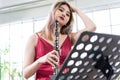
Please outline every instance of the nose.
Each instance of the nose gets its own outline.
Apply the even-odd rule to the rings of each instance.
[[[65,17],[65,13],[66,12],[62,13],[62,16]]]

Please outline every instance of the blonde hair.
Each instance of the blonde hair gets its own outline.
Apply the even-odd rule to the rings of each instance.
[[[55,11],[62,5],[67,5],[70,10],[70,18],[67,24],[63,26],[62,27],[60,31],[61,34],[70,34],[71,33],[74,20],[73,17],[72,10],[69,4],[65,1],[57,1],[55,5],[52,6],[52,11],[50,13],[47,24],[45,26],[42,30],[41,32],[44,37],[50,40],[52,40],[52,36],[54,32],[54,28],[55,24],[54,15]]]

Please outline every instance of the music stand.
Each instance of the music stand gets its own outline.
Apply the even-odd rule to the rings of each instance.
[[[120,36],[117,35],[103,34],[91,32],[87,32],[87,31],[82,33],[78,40],[73,47],[73,48],[70,53],[67,57],[63,64],[63,65],[59,72],[54,80],[116,80],[120,74]]]

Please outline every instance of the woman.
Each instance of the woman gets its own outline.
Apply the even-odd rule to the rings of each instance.
[[[36,73],[36,80],[50,80],[50,75],[53,75],[54,71],[53,71],[52,67],[57,66],[62,66],[63,63],[66,57],[69,53],[73,44],[75,43],[82,32],[85,31],[89,30],[90,31],[94,31],[96,28],[95,24],[84,14],[77,8],[69,4],[68,2],[64,1],[58,1],[53,7],[53,9],[51,13],[48,21],[44,28],[39,32],[36,33],[31,36],[28,42],[27,46],[25,50],[25,56],[24,63],[25,61],[24,68],[24,76],[26,79],[30,77],[35,73]],[[84,29],[79,31],[75,33],[70,32],[72,31],[73,20],[73,14],[71,13],[76,13],[83,21],[85,25],[85,27]],[[55,23],[56,19],[58,22],[58,28],[59,36],[59,40],[60,56],[56,50],[54,50],[54,43],[55,37],[54,33]]]

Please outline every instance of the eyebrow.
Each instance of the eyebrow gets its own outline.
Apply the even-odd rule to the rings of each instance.
[[[65,10],[64,7],[61,6],[59,7]],[[66,12],[70,14],[70,11],[68,11]]]

